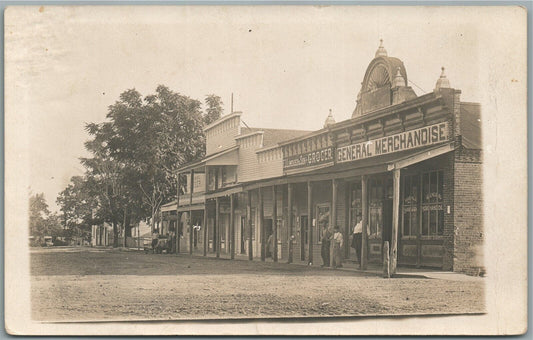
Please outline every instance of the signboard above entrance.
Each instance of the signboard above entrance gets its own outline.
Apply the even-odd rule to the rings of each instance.
[[[367,141],[337,148],[336,153],[336,162],[341,163],[353,161],[391,153],[408,150],[440,143],[449,140],[449,129],[447,121],[417,129],[408,131],[393,135]]]
[[[285,170],[294,169],[319,165],[330,163],[333,163],[333,154],[334,150],[333,147],[327,147],[319,150],[305,153],[285,158],[283,166]]]

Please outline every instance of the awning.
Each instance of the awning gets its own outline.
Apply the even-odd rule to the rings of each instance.
[[[233,146],[231,147],[217,152],[208,156],[203,159],[186,164],[181,167],[177,170],[179,174],[180,173],[188,172],[192,170],[204,168],[207,165],[238,165],[238,150],[239,146]]]
[[[204,159],[205,165],[238,165],[238,150],[239,146],[235,146],[225,150],[217,153]]]
[[[160,207],[162,212],[171,211],[175,211],[176,209],[176,200],[174,200]]]
[[[182,206],[187,206],[191,204],[193,205],[196,204],[203,204],[205,200],[205,196],[203,192],[196,194],[193,193],[192,201],[191,203],[191,199],[190,194],[180,196],[179,205]]]
[[[395,169],[400,169],[441,155],[454,150],[455,148],[453,141],[452,143],[447,143],[443,145],[434,148],[428,149],[406,157],[388,163],[387,168],[388,171],[391,171]]]
[[[178,208],[178,212],[194,211],[203,210],[205,209],[205,205],[203,203],[201,204],[195,204],[188,206],[181,206]]]
[[[245,190],[252,190],[261,187],[266,187],[274,185],[281,185],[289,183],[300,183],[310,181],[320,181],[345,178],[352,178],[364,175],[369,175],[387,172],[396,169],[403,168],[418,163],[454,150],[456,145],[452,142],[422,149],[404,151],[393,154],[384,155],[347,163],[340,164],[305,173],[300,173],[295,175],[248,183],[244,187]]]
[[[232,187],[230,188],[206,195],[206,199],[209,199],[219,197],[227,196],[232,194],[239,193],[243,191],[243,187],[241,186],[235,186],[237,187]]]

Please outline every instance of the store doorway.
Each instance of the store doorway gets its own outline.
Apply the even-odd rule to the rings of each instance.
[[[246,223],[246,217],[241,217],[240,230],[240,252],[241,254],[245,254],[245,245],[246,239],[245,235]]]
[[[387,177],[385,182],[383,206],[383,227],[382,244],[387,241],[389,242],[389,249],[390,249],[392,237],[393,212],[393,187],[392,178]]]
[[[300,243],[301,245],[300,250],[301,254],[300,255],[301,261],[305,261],[306,259],[306,255],[308,252],[308,217],[307,215],[304,215],[300,216]]]
[[[263,241],[264,242],[265,256],[267,258],[272,257],[272,255],[273,247],[268,242],[269,239],[273,232],[273,224],[272,219],[264,219],[264,226],[265,230],[264,234],[265,238]]]

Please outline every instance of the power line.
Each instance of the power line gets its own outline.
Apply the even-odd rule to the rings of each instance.
[[[252,129],[245,123],[245,121],[241,119],[241,121],[248,129]]]
[[[418,88],[425,93],[427,93],[427,91],[426,91],[419,86],[415,83],[408,79],[409,82],[414,85]]]

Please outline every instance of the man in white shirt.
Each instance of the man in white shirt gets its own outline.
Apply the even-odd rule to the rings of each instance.
[[[333,251],[334,257],[332,262],[333,268],[339,268],[343,267],[342,262],[342,255],[343,237],[341,232],[340,231],[338,226],[334,226],[334,232],[332,241],[333,245]]]
[[[359,261],[359,264],[361,264],[361,258],[362,238],[362,218],[361,214],[358,214],[357,219],[357,223],[354,228],[353,232],[353,236],[352,247],[354,247],[355,248],[357,257]]]

